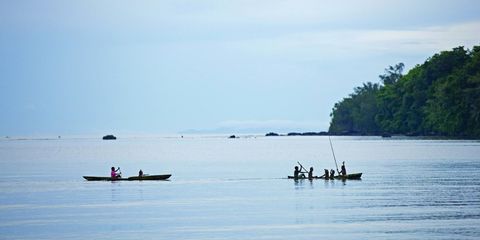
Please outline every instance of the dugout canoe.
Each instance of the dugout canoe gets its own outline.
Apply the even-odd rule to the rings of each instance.
[[[164,175],[146,175],[139,177],[141,176],[135,176],[129,177],[126,179],[131,181],[133,180],[166,180],[171,177],[171,174],[166,174]]]
[[[166,180],[171,177],[171,174],[165,174],[163,175],[146,175],[141,177],[137,176],[134,176],[126,178],[116,178],[112,179],[111,177],[89,176],[84,176],[82,177],[88,181],[130,181],[156,180]]]
[[[362,175],[362,173],[354,173],[352,174],[348,174],[344,176],[345,175],[338,175],[333,177],[334,179],[349,180],[360,180]],[[311,179],[325,179],[325,177],[314,177]],[[306,177],[300,177],[296,179],[308,179],[310,179],[309,178],[305,176]],[[288,179],[295,179],[293,176],[288,176]],[[333,178],[329,178],[327,179],[331,179]]]

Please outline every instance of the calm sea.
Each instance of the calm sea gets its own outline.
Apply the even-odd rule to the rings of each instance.
[[[480,235],[480,141],[461,141],[390,139],[371,137],[332,137],[337,160],[346,162],[348,172],[363,172],[362,181],[345,181],[335,180],[293,181],[285,178],[293,174],[293,166],[299,161],[306,167],[313,166],[319,175],[326,168],[335,168],[327,137],[262,137],[248,136],[235,139],[211,136],[186,136],[184,137],[132,137],[109,141],[92,138],[37,140],[0,139],[0,239],[245,239],[416,239],[478,239]],[[135,176],[140,169],[149,174],[173,174],[171,181],[117,182],[87,182],[82,175],[108,176],[111,166],[120,166],[123,176]]]

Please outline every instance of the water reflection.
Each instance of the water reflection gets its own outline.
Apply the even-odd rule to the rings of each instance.
[[[263,138],[232,141],[204,139],[185,139],[181,146],[174,140],[130,141],[108,142],[84,140],[66,141],[63,137],[59,142],[0,142],[0,239],[62,239],[76,237],[96,239],[120,233],[122,239],[180,238],[185,239],[288,239],[336,238],[341,231],[343,239],[477,239],[480,234],[480,144],[464,146],[462,142],[389,141],[357,140],[345,139],[338,142],[340,158],[351,159],[351,168],[369,172],[361,181],[347,181],[316,179],[311,181],[287,179],[280,177],[295,155],[300,159],[320,153],[319,145],[329,146],[322,138]],[[85,174],[105,166],[105,156],[115,159],[128,159],[121,163],[135,168],[139,163],[136,159],[148,159],[141,163],[160,169],[171,168],[178,177],[170,182],[86,182],[78,176],[63,173],[74,168]],[[255,172],[253,168],[270,169],[266,172]],[[59,143],[63,151],[56,152]],[[219,151],[204,151],[211,148]]]
[[[336,182],[341,182],[341,186],[346,186],[349,181],[359,182],[363,181],[360,179],[356,180],[336,179],[295,179],[294,182],[295,189],[302,189],[306,186],[308,185],[311,190],[315,187],[315,184],[321,184],[322,181],[324,186],[325,187],[329,188],[335,186]]]

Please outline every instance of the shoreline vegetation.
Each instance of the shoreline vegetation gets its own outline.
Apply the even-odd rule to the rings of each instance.
[[[418,135],[396,134],[392,135],[387,133],[381,134],[370,134],[348,133],[331,133],[322,131],[320,132],[292,132],[284,134],[280,133],[272,132],[265,134],[265,137],[279,137],[302,136],[329,136],[362,137],[380,137],[388,139],[388,138],[397,139],[413,139],[434,140],[478,140],[475,138],[471,138],[459,136],[452,136],[430,135]]]
[[[330,115],[332,120],[327,134],[334,135],[362,136],[371,135],[388,137],[394,135],[457,139],[480,139],[480,46],[474,46],[472,50],[465,49],[461,46],[448,51],[442,51],[429,58],[422,64],[418,64],[403,76],[404,63],[400,63],[385,69],[385,74],[379,76],[380,83],[368,82],[359,87],[354,88],[354,92],[335,104]]]

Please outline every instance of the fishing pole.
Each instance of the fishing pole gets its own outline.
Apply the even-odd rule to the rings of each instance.
[[[332,152],[336,167],[338,173],[339,173],[338,166],[338,164],[337,164],[335,155],[332,143],[329,135],[329,140]]]

